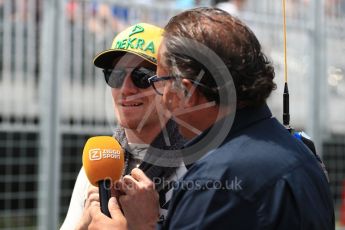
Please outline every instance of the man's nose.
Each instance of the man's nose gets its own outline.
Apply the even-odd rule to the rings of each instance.
[[[131,72],[129,72],[125,78],[122,86],[121,89],[122,94],[126,95],[129,94],[137,93],[138,91],[138,89],[134,84],[131,78]]]

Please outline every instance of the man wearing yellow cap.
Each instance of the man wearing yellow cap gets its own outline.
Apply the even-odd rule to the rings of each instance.
[[[170,195],[162,182],[176,181],[186,170],[180,157],[172,154],[170,158],[174,161],[171,167],[166,167],[161,159],[156,159],[155,164],[147,160],[150,153],[158,149],[175,150],[183,146],[184,140],[178,131],[176,124],[165,116],[159,115],[165,113],[161,109],[160,104],[155,102],[156,94],[148,82],[148,78],[155,75],[157,62],[157,53],[162,37],[163,29],[143,22],[127,28],[116,36],[110,49],[102,52],[95,57],[94,62],[95,66],[103,70],[106,83],[110,86],[114,104],[115,113],[119,126],[115,131],[114,136],[126,151],[125,160],[125,174],[129,174],[133,169],[138,167],[143,170],[150,179],[158,181],[155,186],[160,195],[160,219],[164,220]],[[82,167],[75,185],[67,215],[61,229],[87,229],[91,220],[89,210],[93,206],[99,206],[99,199],[98,188],[90,186]]]

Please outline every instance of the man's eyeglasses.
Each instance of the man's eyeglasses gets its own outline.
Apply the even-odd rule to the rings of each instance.
[[[129,72],[127,71],[131,70],[131,72],[130,76],[132,81],[135,86],[141,89],[145,89],[150,87],[150,83],[149,83],[148,79],[154,75],[155,75],[155,70],[149,69],[145,67],[138,67],[134,68],[126,68],[104,69],[103,71],[106,83],[112,88],[121,88],[125,79],[125,78]]]
[[[164,87],[164,81],[171,80],[175,80],[176,78],[172,76],[167,76],[157,77],[157,75],[154,75],[148,79],[149,84],[153,87],[157,94],[161,95],[162,97],[163,93],[161,91]]]
[[[148,79],[149,84],[153,87],[157,94],[161,95],[162,97],[163,93],[164,85],[164,81],[171,80],[176,80],[177,78],[178,77],[170,76],[166,76],[158,77],[156,74]],[[216,92],[217,90],[217,88],[211,88],[197,81],[187,78],[180,78],[183,79],[187,79],[193,83],[193,84],[204,88],[211,91]]]

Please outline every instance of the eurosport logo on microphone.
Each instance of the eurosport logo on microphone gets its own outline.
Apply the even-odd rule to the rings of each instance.
[[[110,159],[108,158],[115,159],[121,159],[121,155],[119,150],[109,149],[104,149],[97,148],[93,149],[90,149],[89,152],[89,160],[94,161],[104,159]]]

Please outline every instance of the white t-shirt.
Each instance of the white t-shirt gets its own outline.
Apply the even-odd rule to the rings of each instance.
[[[84,208],[84,203],[86,199],[88,188],[91,185],[86,175],[83,167],[82,167],[79,173],[73,190],[68,211],[64,221],[60,229],[60,230],[64,230],[75,229],[82,216]]]
[[[81,168],[76,181],[73,191],[68,211],[60,230],[66,230],[75,229],[82,216],[84,209],[84,204],[87,197],[87,193],[90,183],[87,177],[83,168]],[[150,146],[145,144],[135,144],[128,143],[132,155],[132,159],[129,163],[129,168],[131,169],[138,166],[142,161],[146,153],[146,149]],[[187,170],[183,162],[178,169],[166,180],[169,181],[176,181],[184,175]],[[160,219],[165,218],[167,213],[167,209],[160,208]],[[172,195],[172,189],[165,194],[165,199],[167,203],[170,200]]]

